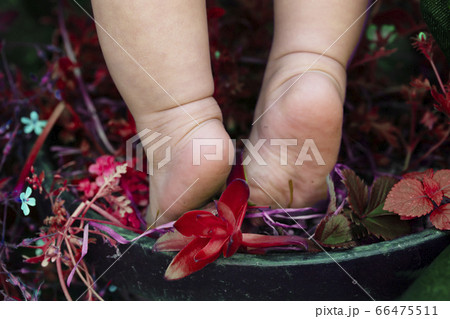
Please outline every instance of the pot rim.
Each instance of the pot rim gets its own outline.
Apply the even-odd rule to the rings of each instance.
[[[366,258],[377,255],[382,255],[391,254],[403,249],[412,249],[429,241],[437,240],[447,236],[447,232],[434,229],[426,229],[423,231],[408,235],[392,240],[365,245],[331,251],[315,252],[273,252],[263,255],[259,255],[244,253],[237,253],[228,258],[220,258],[215,261],[215,265],[220,266],[264,266],[268,267],[291,266],[295,266],[317,264],[324,264],[339,263],[345,261],[347,262],[355,259]],[[151,250],[156,240],[148,237],[137,240],[147,240]],[[122,235],[130,240],[136,235],[126,230]],[[156,252],[159,254],[164,254],[170,256],[175,256],[177,252]]]

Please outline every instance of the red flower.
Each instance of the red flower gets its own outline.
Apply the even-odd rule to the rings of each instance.
[[[98,190],[98,185],[95,183],[89,181],[89,179],[85,178],[78,183],[78,185],[77,189],[80,191],[84,192],[84,193],[87,198],[92,198]]]
[[[89,172],[92,174],[98,175],[96,179],[96,182],[98,186],[102,186],[104,183],[104,178],[108,177],[110,175],[114,174],[116,168],[119,164],[119,163],[115,161],[114,157],[109,155],[104,155],[96,159],[96,164],[91,164],[89,167]]]
[[[262,248],[291,245],[301,245],[306,247],[306,239],[296,236],[270,236],[242,233],[240,229],[246,211],[249,192],[247,183],[241,179],[235,179],[228,186],[220,198],[216,203],[217,215],[207,211],[191,211],[186,213],[173,224],[177,231],[166,234],[159,239],[155,245],[154,250],[159,251],[176,251],[181,250],[174,258],[166,271],[165,276],[166,280],[174,280],[183,278],[201,269],[218,258],[222,252],[225,258],[231,256],[242,246],[253,248]]]

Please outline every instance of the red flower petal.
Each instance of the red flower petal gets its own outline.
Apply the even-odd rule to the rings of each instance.
[[[433,200],[436,205],[440,205],[441,202],[443,198],[443,193],[441,189],[440,188],[440,183],[430,178],[426,177],[424,177],[422,182],[424,187],[425,194],[432,200]]]
[[[165,234],[158,239],[153,247],[154,252],[155,251],[179,251],[181,250],[189,244],[194,238],[195,237],[188,237],[184,236],[180,233],[177,231],[173,231],[175,232],[170,232]]]
[[[206,238],[195,238],[182,250],[176,255],[170,264],[166,271],[165,275],[165,279],[170,280],[175,280],[183,278],[201,269],[219,257],[219,254],[210,257],[209,259],[205,259],[197,262],[194,260],[194,256],[205,247],[208,243],[210,239]]]
[[[34,257],[28,258],[23,261],[26,263],[39,263],[43,261],[45,257],[45,254],[42,254],[42,255]]]
[[[215,228],[220,228],[226,229],[226,224],[219,218],[210,212],[204,211],[190,211],[181,216],[175,223],[174,226],[179,232],[185,236],[211,237]]]
[[[440,170],[435,173],[433,177],[433,180],[437,181],[439,183],[440,187],[441,190],[446,197],[450,198],[450,169],[443,169],[445,170]]]
[[[228,205],[223,202],[219,201],[216,202],[218,213],[218,215],[225,221],[226,221],[229,227],[228,231],[228,235],[231,235],[236,227],[236,221],[234,212],[229,207]]]
[[[392,188],[388,195],[384,205],[384,210],[390,211],[403,216],[418,217],[429,213],[434,207],[432,202],[425,193],[423,183],[416,179],[403,179]]]
[[[430,220],[437,229],[444,230],[450,230],[450,204],[446,204],[437,208],[432,212],[430,216]]]
[[[291,245],[302,246],[307,250],[307,239],[297,236],[274,236],[262,235],[258,234],[244,233],[242,239],[242,245],[244,246],[258,248],[276,247],[281,246],[286,246]]]
[[[223,254],[225,258],[227,258],[235,254],[237,250],[238,250],[242,243],[242,232],[238,229],[229,239],[228,243],[223,248]]]
[[[200,251],[195,255],[194,260],[197,262],[201,261],[206,260],[218,254],[220,254],[220,252],[223,246],[228,239],[228,237],[214,237],[209,240],[209,241],[207,245]]]
[[[221,196],[219,202],[225,203],[231,210],[234,214],[236,220],[236,224],[239,229],[241,225],[245,214],[247,206],[247,202],[249,197],[249,189],[247,184],[244,180],[238,179],[234,179],[227,187]]]

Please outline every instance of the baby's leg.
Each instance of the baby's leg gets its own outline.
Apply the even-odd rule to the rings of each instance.
[[[346,64],[357,42],[364,20],[363,14],[367,6],[367,0],[342,1],[338,0],[275,0],[275,33],[262,88],[255,112],[255,120],[250,140],[255,145],[259,139],[268,139],[259,152],[268,165],[262,167],[253,159],[246,168],[247,175],[251,189],[250,200],[259,205],[288,205],[290,197],[288,181],[292,178],[294,189],[293,207],[309,206],[326,196],[326,177],[336,163],[340,145],[343,108],[346,84]],[[320,158],[315,157],[311,144],[304,144],[313,161],[296,162],[306,139],[312,139],[318,150],[324,163],[320,163]],[[279,140],[270,146],[269,139],[297,139],[297,147],[290,141],[286,142],[288,159],[287,165],[281,165]],[[361,18],[346,32],[347,28],[361,16]]]
[[[142,0],[125,1],[121,0],[92,0],[96,20],[103,28],[97,26],[102,50],[110,72],[119,90],[135,119],[138,132],[147,128],[173,138],[164,146],[172,146],[172,160],[159,170],[156,166],[165,156],[165,147],[160,147],[154,155],[154,173],[150,180],[150,210],[147,220],[150,224],[155,221],[157,214],[165,214],[158,220],[158,224],[175,219],[186,211],[197,207],[216,192],[224,182],[229,172],[228,152],[235,152],[228,148],[229,137],[223,126],[221,111],[212,96],[214,89],[210,63],[205,0],[172,0],[168,1]],[[201,166],[193,164],[192,138],[207,138],[222,139],[224,143],[224,155],[222,161],[202,161]],[[214,152],[214,148],[201,147],[202,154]]]

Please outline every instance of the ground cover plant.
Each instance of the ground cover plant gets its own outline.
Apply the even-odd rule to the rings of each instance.
[[[69,300],[86,290],[83,300],[123,299],[113,282],[96,281],[98,275],[85,259],[91,245],[109,245],[117,248],[117,255],[131,242],[122,237],[114,226],[134,231],[138,240],[144,236],[159,238],[155,246],[158,251],[180,251],[166,270],[166,278],[173,280],[187,276],[219,258],[229,257],[235,253],[268,253],[273,250],[291,251],[296,254],[353,247],[396,238],[431,227],[443,230],[450,230],[450,90],[448,62],[421,16],[418,1],[378,1],[371,10],[357,50],[348,67],[348,79],[343,138],[339,161],[328,180],[329,200],[315,207],[303,208],[255,207],[247,204],[248,192],[240,166],[236,166],[227,188],[216,203],[186,214],[175,223],[163,227],[148,229],[144,217],[148,203],[148,175],[127,165],[125,141],[137,134],[134,122],[110,78],[100,50],[94,24],[90,17],[71,1],[51,1],[38,6],[31,2],[9,0],[0,5],[0,149],[0,294],[4,300]],[[251,127],[252,115],[269,50],[272,31],[272,2],[256,1],[208,1],[211,58],[215,79],[215,97],[223,109],[225,126],[233,139],[247,138]],[[81,5],[90,13],[89,3],[82,0]]]

